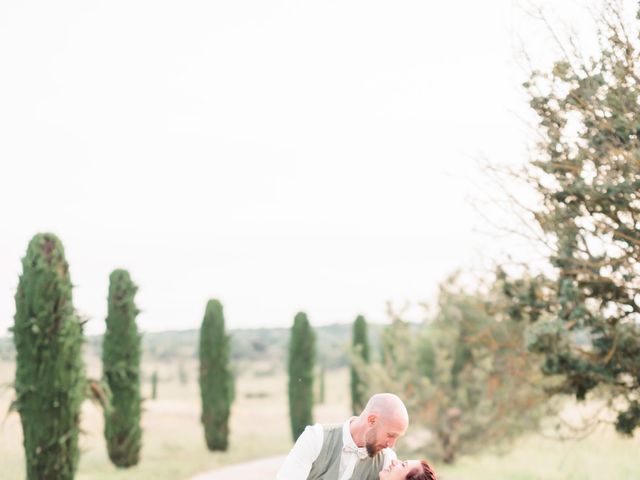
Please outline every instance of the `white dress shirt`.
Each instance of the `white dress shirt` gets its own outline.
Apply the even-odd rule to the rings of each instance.
[[[277,480],[306,480],[311,469],[313,463],[318,457],[323,446],[324,434],[324,428],[320,423],[311,426],[307,426],[296,442],[277,474]],[[343,435],[343,447],[340,460],[338,480],[350,480],[359,458],[357,450],[360,450],[360,455],[365,456],[366,449],[357,447],[350,433],[350,422],[357,417],[352,417],[344,423],[342,430]],[[398,458],[393,450],[386,448],[383,450],[384,458],[383,469],[387,467],[391,461]]]

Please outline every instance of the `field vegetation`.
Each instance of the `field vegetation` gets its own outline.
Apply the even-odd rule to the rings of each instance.
[[[270,360],[245,362],[236,382],[236,398],[231,413],[229,449],[226,453],[208,451],[203,438],[197,380],[197,360],[193,358],[168,357],[160,360],[149,354],[143,358],[142,375],[143,413],[142,417],[143,443],[140,464],[126,470],[116,468],[109,460],[103,434],[103,416],[100,406],[86,400],[83,406],[80,442],[82,452],[76,479],[81,480],[147,479],[164,480],[188,479],[196,474],[228,465],[286,453],[292,447],[287,402],[287,377],[283,368],[272,371]],[[514,443],[473,456],[461,456],[454,465],[435,464],[444,480],[488,479],[531,480],[640,480],[637,453],[640,449],[639,435],[629,439],[618,436],[610,426],[603,425],[583,440],[563,441],[546,438],[537,433],[526,435]],[[349,371],[347,367],[337,367],[326,371],[325,402],[314,406],[314,418],[320,422],[341,422],[350,415]],[[19,416],[12,412],[2,419],[0,426],[0,462],[3,480],[22,480],[26,477]],[[420,439],[411,428],[406,438],[399,444],[398,452],[402,457],[421,455],[430,459],[430,452],[409,453]],[[87,345],[85,355],[89,377],[98,378],[101,371],[99,358]],[[0,365],[0,384],[6,385],[14,380],[15,364],[10,360],[1,360]],[[0,410],[7,413],[12,394],[10,389],[5,389],[0,397]],[[159,375],[158,398],[151,401],[151,376],[155,370]],[[570,407],[569,412],[578,412],[577,407]]]

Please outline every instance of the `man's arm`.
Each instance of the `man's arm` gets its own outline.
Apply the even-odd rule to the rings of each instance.
[[[294,445],[277,474],[276,480],[306,480],[311,469],[313,463],[318,457],[322,447],[324,434],[322,425],[316,424],[312,426],[307,426]]]

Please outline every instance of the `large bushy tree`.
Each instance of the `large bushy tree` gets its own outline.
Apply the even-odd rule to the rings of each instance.
[[[313,392],[314,368],[316,352],[315,341],[315,334],[305,313],[299,312],[294,319],[289,346],[288,369],[289,378],[288,389],[290,417],[293,439],[296,440],[307,426],[313,423]]]
[[[352,355],[357,356],[367,365],[370,361],[367,325],[365,318],[360,314],[354,322],[352,336]],[[361,412],[365,405],[366,399],[366,386],[363,379],[359,374],[358,369],[352,362],[350,373],[351,405],[353,414],[357,415]]]
[[[84,397],[86,383],[81,353],[83,340],[82,323],[75,311],[72,300],[72,285],[63,247],[59,239],[53,234],[45,233],[34,236],[22,261],[22,272],[15,297],[16,311],[13,332],[16,349],[16,369],[15,388],[17,396],[16,406],[21,418],[28,480],[69,480],[74,478],[79,458],[78,439],[81,403]]]
[[[459,455],[475,453],[485,448],[503,445],[516,436],[535,427],[546,406],[547,396],[543,389],[539,370],[534,355],[528,352],[526,344],[526,325],[503,314],[504,299],[497,286],[484,291],[466,292],[451,281],[443,285],[439,299],[439,308],[434,318],[422,325],[410,324],[397,318],[381,335],[382,362],[365,369],[369,382],[370,393],[377,391],[393,391],[403,398],[409,411],[413,433],[424,440],[413,442],[419,452],[452,464]]]
[[[200,332],[200,339],[199,354],[200,358],[199,379],[201,393],[202,409],[201,421],[203,423],[206,443],[208,448],[213,451],[218,450],[224,451],[228,449],[229,426],[229,420],[234,394],[234,381],[232,372],[230,367],[229,338],[225,331],[225,324],[222,304],[216,300],[209,300],[206,309]]]
[[[105,408],[105,424],[104,431],[109,457],[117,467],[129,467],[138,464],[142,442],[140,378],[141,336],[138,331],[136,320],[139,311],[135,304],[134,299],[137,289],[126,270],[118,269],[112,272],[109,278],[108,309],[106,320],[106,329],[103,339],[102,353],[103,367],[103,377],[111,392],[109,408]]]
[[[551,275],[507,281],[504,290],[512,299],[510,310],[512,316],[534,322],[531,349],[544,355],[543,372],[564,379],[556,391],[573,394],[580,400],[587,398],[590,392],[604,393],[617,413],[616,429],[630,435],[640,424],[640,78],[637,23],[629,28],[622,19],[622,3],[609,2],[600,20],[600,51],[590,60],[568,47],[563,56],[549,71],[534,71],[526,84],[531,106],[538,118],[538,148],[527,172],[527,178],[539,194],[542,206],[532,213],[550,249],[549,259],[554,271]]]

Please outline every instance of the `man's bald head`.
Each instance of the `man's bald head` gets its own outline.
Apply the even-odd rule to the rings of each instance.
[[[378,415],[383,419],[393,418],[399,421],[404,422],[407,427],[409,421],[407,409],[402,401],[397,395],[390,393],[379,393],[372,396],[367,403],[362,413],[365,416],[374,413]]]
[[[393,448],[397,439],[405,434],[408,427],[409,422],[407,409],[402,401],[398,396],[390,393],[380,393],[372,396],[367,403],[364,409],[358,418],[357,425],[363,428],[363,434],[364,442],[371,457],[384,448]]]

